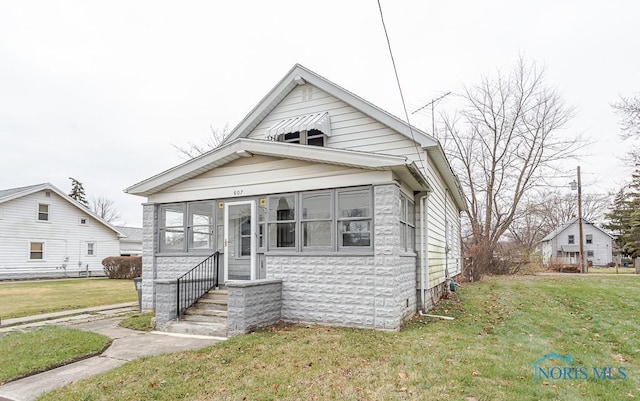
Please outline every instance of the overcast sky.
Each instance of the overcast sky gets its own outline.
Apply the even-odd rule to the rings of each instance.
[[[71,175],[83,183],[88,196],[105,196],[115,201],[127,225],[141,226],[142,198],[122,193],[123,189],[184,161],[170,144],[183,145],[207,136],[211,126],[233,128],[297,62],[401,118],[403,113],[376,0],[270,1],[58,1],[0,0],[0,189],[50,182],[68,193]],[[594,142],[582,160],[567,162],[567,171],[582,165],[584,192],[607,192],[622,184],[630,173],[617,158],[628,145],[620,141],[618,120],[609,105],[620,97],[640,92],[640,53],[638,49],[640,1],[494,1],[381,1],[409,112],[446,92],[461,93],[462,86],[477,83],[482,76],[512,69],[520,55],[547,67],[547,83],[557,88],[567,103],[576,107],[578,114],[566,132],[581,132]],[[411,123],[430,132],[430,113],[413,114]],[[444,112],[454,103],[446,98],[436,106]]]

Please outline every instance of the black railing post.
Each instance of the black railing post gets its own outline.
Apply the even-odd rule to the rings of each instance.
[[[177,279],[177,289],[176,293],[177,299],[177,314],[179,318],[187,308],[194,304],[205,294],[213,288],[218,286],[218,268],[219,252],[216,252]]]

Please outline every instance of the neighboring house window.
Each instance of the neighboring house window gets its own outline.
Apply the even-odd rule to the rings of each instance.
[[[95,256],[96,248],[96,244],[93,242],[88,242],[87,245],[87,256]]]
[[[371,212],[371,191],[368,189],[359,189],[357,190],[340,190],[337,192],[338,200],[338,216],[339,248],[352,247],[371,247],[371,227],[372,223]]]
[[[592,250],[588,250],[587,253],[587,257],[593,257],[594,255],[594,251]]]
[[[185,217],[185,204],[173,204],[169,205],[164,205],[160,207],[159,229],[160,235],[160,251],[184,251],[185,249],[184,221]]]
[[[409,251],[413,251],[414,247],[415,231],[415,220],[414,213],[415,207],[413,202],[403,194],[400,200],[400,246],[402,250]],[[450,246],[451,235],[450,232],[447,236],[448,245]],[[448,231],[450,228],[448,225],[447,227]]]
[[[213,249],[214,212],[214,202],[211,201],[188,203],[188,225],[187,227],[189,236],[188,249]]]
[[[38,203],[38,221],[49,221],[49,206],[48,204]]]
[[[325,249],[330,249],[332,246],[332,192],[312,192],[301,194],[301,208],[302,214],[301,218],[302,240],[302,248]]]
[[[575,242],[575,236],[573,235],[568,235],[568,244],[574,244]]]
[[[32,260],[43,260],[44,258],[44,242],[30,242],[29,245],[29,259]]]
[[[268,223],[269,249],[288,248],[293,248],[297,245],[295,241],[296,235],[296,217],[295,208],[296,198],[294,194],[287,195],[273,196],[268,197]]]
[[[557,257],[562,257],[563,255],[563,254],[562,250],[558,250],[557,253]]]
[[[593,235],[591,234],[587,234],[586,237],[586,244],[592,244],[593,242]]]
[[[87,225],[88,222],[86,218],[80,218],[79,220],[79,224],[82,225]]]

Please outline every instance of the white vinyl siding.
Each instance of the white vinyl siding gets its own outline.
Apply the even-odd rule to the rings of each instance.
[[[103,274],[102,260],[109,256],[120,255],[118,234],[51,190],[48,198],[44,190],[2,203],[3,219],[0,225],[0,277],[8,277],[13,274],[60,274],[66,269],[67,274],[72,276],[87,269],[97,274]],[[44,242],[44,254],[42,260],[30,260],[30,242]],[[37,220],[37,212],[38,204],[49,204],[49,219],[46,224]],[[95,242],[95,257],[87,258],[86,242]],[[89,224],[81,229],[78,226],[80,216],[87,219]]]
[[[304,100],[304,91],[312,85],[306,84],[294,88],[265,118],[250,134],[247,138],[258,139],[265,139],[269,128],[284,119],[309,114],[328,112],[331,117],[331,137],[325,140],[325,147],[375,152],[393,155],[405,155],[417,152],[411,140],[389,128],[354,108],[323,91],[314,87],[312,91],[312,100]]]
[[[394,181],[393,173],[389,171],[374,171],[327,164],[320,165],[316,163],[290,159],[281,159],[257,155],[247,158],[241,158],[208,172],[168,188],[160,193],[149,196],[149,203],[165,203],[181,201],[193,201],[205,199],[221,199],[226,198],[281,193],[283,188],[295,192],[335,188],[336,186],[347,187],[374,184],[384,184]]]

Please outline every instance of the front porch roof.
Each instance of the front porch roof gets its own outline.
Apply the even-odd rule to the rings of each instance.
[[[241,138],[235,140],[150,178],[125,189],[126,193],[142,196],[150,196],[172,186],[228,163],[242,157],[250,157],[255,154],[274,157],[300,160],[324,164],[331,164],[364,169],[393,171],[400,179],[416,191],[425,191],[430,189],[426,179],[414,162],[404,157],[370,153],[357,151],[276,142],[251,139]]]

